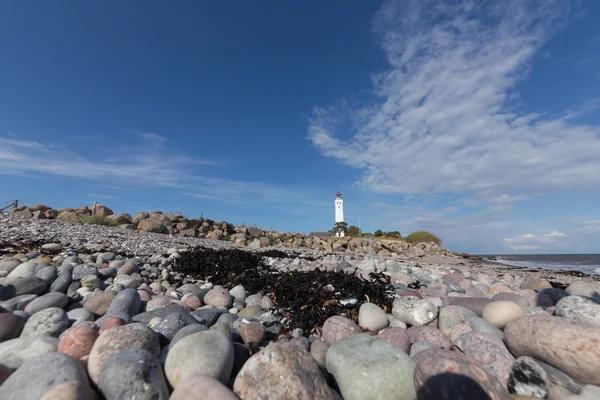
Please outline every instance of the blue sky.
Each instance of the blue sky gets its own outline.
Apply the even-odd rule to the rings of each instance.
[[[16,198],[28,204],[45,203],[57,208],[100,202],[120,212],[158,209],[287,231],[307,232],[331,229],[334,220],[333,197],[338,190],[344,194],[346,222],[361,225],[364,231],[397,230],[404,234],[424,228],[438,234],[450,249],[475,253],[600,253],[600,24],[600,3],[593,1],[542,0],[520,1],[324,1],[281,2],[267,1],[199,2],[40,2],[3,2],[0,13],[0,202]]]

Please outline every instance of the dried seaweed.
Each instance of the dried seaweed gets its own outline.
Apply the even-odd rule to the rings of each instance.
[[[260,253],[254,253],[237,249],[217,250],[198,248],[181,255],[174,266],[174,271],[184,274],[195,279],[207,279],[214,284],[230,288],[237,285],[243,285],[248,293],[262,292],[272,297],[275,307],[279,309],[286,330],[290,331],[296,328],[301,328],[307,334],[318,331],[327,318],[336,315],[344,315],[357,322],[359,306],[365,302],[371,302],[378,305],[387,311],[391,311],[392,299],[388,294],[391,287],[388,277],[380,273],[369,273],[369,281],[358,276],[341,271],[337,272],[321,270],[280,272],[264,263]],[[356,299],[355,304],[348,304],[342,300],[350,298]]]

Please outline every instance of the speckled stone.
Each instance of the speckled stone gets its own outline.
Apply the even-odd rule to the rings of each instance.
[[[496,378],[485,371],[481,365],[468,357],[440,349],[430,349],[419,353],[415,358],[416,364],[414,378],[414,383],[417,390],[419,400],[437,400],[472,399],[511,400],[511,397],[504,385]]]
[[[501,339],[495,336],[486,333],[478,332],[474,332],[461,335],[457,341],[456,346],[465,354],[480,363],[487,372],[499,379],[502,384],[506,385],[511,369],[515,359],[510,353]]]
[[[233,390],[241,399],[287,399],[310,400],[314,399],[331,400],[341,400],[340,396],[330,388],[322,374],[317,363],[308,353],[289,346],[273,346],[265,349],[251,357],[244,365],[235,379]]]
[[[447,306],[443,307],[439,310],[438,321],[438,325],[440,330],[449,337],[454,327],[466,321],[466,319],[472,316],[477,316],[474,312],[466,308],[457,306]]]
[[[22,365],[23,361],[36,356],[57,351],[58,339],[54,337],[44,336],[31,336],[27,337],[22,337],[13,339],[0,343],[0,363],[12,369],[17,369]]]
[[[600,326],[600,297],[596,301],[580,296],[567,296],[558,301],[554,313],[555,315],[573,320],[579,322],[594,324]]]
[[[401,328],[397,327],[391,327],[383,330],[378,333],[377,338],[384,340],[388,342],[408,354],[410,349],[411,344],[411,340],[408,333],[406,329]]]
[[[580,323],[564,318],[549,316],[530,316],[520,318],[507,324],[505,328],[505,338],[508,347],[515,356],[530,356],[550,364],[583,383],[600,385],[600,344],[600,329],[597,325]]]
[[[158,336],[150,328],[143,324],[139,323],[134,323],[123,326],[117,327],[103,331],[95,342],[90,353],[87,366],[89,375],[92,381],[97,385],[102,365],[107,358],[114,353],[124,349],[135,349],[139,348],[147,350],[157,357],[160,355],[160,346]]]
[[[441,348],[448,349],[452,348],[452,343],[450,340],[450,338],[438,329],[430,326],[413,326],[406,331],[412,343],[420,342],[422,341],[434,343],[436,345]]]
[[[70,356],[75,359],[80,359],[90,354],[92,348],[96,339],[98,338],[99,334],[97,326],[92,322],[86,322],[68,329],[59,337],[58,350]]]
[[[322,335],[323,339],[326,343],[330,345],[335,342],[353,334],[362,333],[362,331],[359,326],[355,324],[352,320],[341,316],[332,316],[325,321],[323,326]]]
[[[215,287],[208,292],[204,297],[203,301],[205,304],[212,305],[216,307],[230,308],[233,302],[233,296],[225,288],[221,287]]]
[[[69,327],[70,323],[66,312],[60,308],[53,307],[47,308],[38,312],[29,318],[26,322],[20,337],[33,336],[50,336],[57,337]]]
[[[169,400],[169,390],[159,360],[151,353],[146,350],[139,349],[124,349],[109,356],[102,365],[99,377],[98,387],[107,400],[116,399]]]
[[[37,298],[30,303],[26,306],[24,311],[31,315],[32,315],[44,309],[52,307],[63,308],[67,305],[68,301],[68,297],[63,293],[51,292]]]
[[[437,317],[438,311],[435,305],[431,301],[424,299],[418,299],[408,297],[404,298],[398,298],[393,301],[392,313],[394,317],[410,325],[423,325],[432,321]]]
[[[512,366],[507,383],[507,387],[511,393],[515,393],[524,396],[531,396],[537,398],[546,399],[550,385],[550,382],[547,374],[543,367],[539,365],[535,359],[527,356],[522,356],[515,360]]]
[[[257,346],[265,340],[266,336],[266,329],[262,323],[258,322],[251,322],[243,325],[239,330],[239,333],[244,343],[250,346]]]

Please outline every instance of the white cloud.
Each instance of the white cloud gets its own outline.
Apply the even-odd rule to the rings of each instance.
[[[113,143],[109,146],[89,148],[76,152],[66,146],[0,137],[0,143],[3,147],[0,153],[0,174],[11,175],[19,175],[23,173],[36,173],[91,180],[106,184],[115,184],[139,186],[182,187],[186,181],[193,179],[190,168],[212,163],[210,161],[190,158],[170,152],[165,148],[166,139],[153,133],[135,132],[133,136],[138,138],[137,142],[128,144],[124,143]],[[109,155],[105,158],[101,159],[104,150]]]
[[[514,250],[516,251],[529,250],[536,250],[541,248],[541,246],[539,245],[515,245],[510,247]]]
[[[558,231],[553,231],[547,234],[544,234],[544,237],[563,237],[567,236],[565,234]]]
[[[537,236],[533,234],[524,234],[520,236],[521,238],[526,239],[534,238]]]
[[[559,189],[581,189],[600,183],[600,131],[598,127],[578,124],[573,120],[580,115],[570,110],[556,116],[533,113],[519,113],[509,99],[515,97],[514,87],[528,74],[532,57],[552,34],[563,24],[571,3],[557,0],[508,0],[500,2],[398,0],[387,2],[378,13],[374,25],[390,65],[390,70],[373,77],[374,92],[380,99],[376,105],[352,110],[345,106],[316,108],[309,124],[308,137],[322,154],[363,171],[357,186],[373,191],[405,194],[450,193],[495,199],[498,204],[516,201],[531,193]]]

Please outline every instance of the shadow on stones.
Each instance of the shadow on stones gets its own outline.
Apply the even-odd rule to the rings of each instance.
[[[491,400],[491,398],[478,382],[467,376],[458,374],[447,373],[443,373],[434,376],[426,380],[424,384],[417,390],[417,400],[454,400],[458,399],[465,400]]]
[[[325,320],[334,315],[344,315],[357,322],[359,306],[365,302],[370,302],[376,304],[386,311],[391,312],[393,298],[386,293],[392,288],[388,277],[381,273],[370,273],[369,278],[372,282],[342,271],[337,272],[320,270],[283,272],[266,265],[261,257],[265,253],[257,253],[236,249],[217,250],[204,248],[196,248],[181,255],[173,267],[174,271],[188,276],[182,280],[198,279],[206,280],[229,289],[237,285],[243,285],[248,294],[252,294],[260,292],[272,298],[275,308],[279,309],[285,330],[289,332],[296,328],[301,328],[307,336],[311,333],[319,332]],[[341,299],[354,298],[358,301],[353,305],[342,305]],[[170,284],[181,283],[170,277]],[[281,251],[278,256],[290,256]]]

